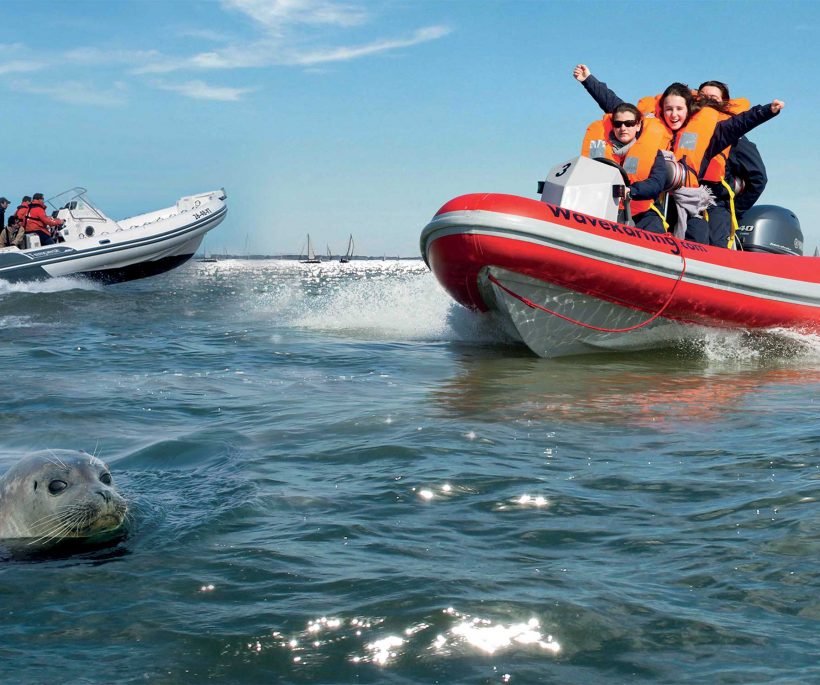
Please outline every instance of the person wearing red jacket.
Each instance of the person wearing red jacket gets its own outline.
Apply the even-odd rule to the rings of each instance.
[[[31,201],[31,197],[26,195],[22,199],[20,204],[16,209],[15,213],[21,225],[25,218],[28,212],[29,204]]]
[[[60,227],[65,223],[61,220],[52,218],[47,213],[42,193],[34,193],[28,207],[28,211],[23,220],[25,231],[27,235],[35,234],[39,237],[41,245],[48,245],[54,243],[51,231],[49,227]]]

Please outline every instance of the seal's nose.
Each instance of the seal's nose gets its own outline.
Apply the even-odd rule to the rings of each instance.
[[[101,490],[97,490],[98,494],[102,497],[103,497],[104,501],[107,503],[111,501],[111,495],[109,492]]]

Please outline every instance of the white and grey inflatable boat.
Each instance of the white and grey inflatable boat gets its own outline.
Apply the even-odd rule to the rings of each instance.
[[[77,187],[46,201],[56,217],[66,222],[60,230],[64,242],[41,246],[36,235],[27,237],[26,248],[9,247],[0,249],[0,279],[13,282],[39,280],[62,276],[79,276],[106,283],[115,283],[160,274],[181,265],[193,256],[207,232],[219,225],[227,215],[226,192],[221,189],[180,198],[173,206],[117,221],[110,218],[88,200],[86,189]]]

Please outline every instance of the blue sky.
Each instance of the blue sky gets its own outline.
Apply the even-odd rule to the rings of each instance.
[[[49,196],[80,184],[109,215],[119,218],[169,205],[180,196],[224,186],[229,194],[229,218],[207,238],[208,251],[250,252],[272,254],[299,252],[309,231],[319,249],[344,250],[349,232],[355,236],[358,254],[417,256],[419,231],[445,201],[462,193],[491,191],[535,197],[536,183],[554,163],[577,154],[587,124],[601,114],[570,73],[582,61],[628,101],[659,92],[672,80],[697,85],[708,78],[728,81],[733,94],[761,104],[778,97],[787,104],[782,115],[751,133],[767,165],[770,181],[761,202],[787,206],[799,216],[810,249],[820,242],[820,145],[813,142],[820,112],[820,2],[563,2],[498,0],[374,1],[337,0],[3,1],[0,6],[4,37],[0,58],[4,161],[0,192],[16,203],[21,195],[42,192]]]

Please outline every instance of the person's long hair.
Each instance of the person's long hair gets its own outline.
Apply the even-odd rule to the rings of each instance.
[[[730,99],[729,88],[725,83],[715,80],[711,80],[701,84],[698,89],[698,94],[696,98],[701,107],[710,107],[724,114],[734,115],[729,104]],[[719,89],[721,92],[723,102],[719,103],[709,97],[699,94],[704,87],[713,87]]]
[[[724,101],[731,100],[728,86],[726,83],[715,80],[711,80],[703,83],[699,86],[698,91],[700,91],[705,87],[712,87],[716,88],[720,90]]]
[[[698,110],[707,107],[712,108],[724,114],[734,116],[735,113],[732,111],[730,103],[726,101],[720,103],[711,98],[697,94],[695,100]]]
[[[687,109],[687,116],[684,122],[684,126],[694,114],[702,108],[702,103],[699,103],[694,96],[688,85],[678,82],[676,82],[669,85],[662,94],[660,102],[661,108],[661,113],[663,113],[665,99],[669,96],[678,96],[684,99]]]

